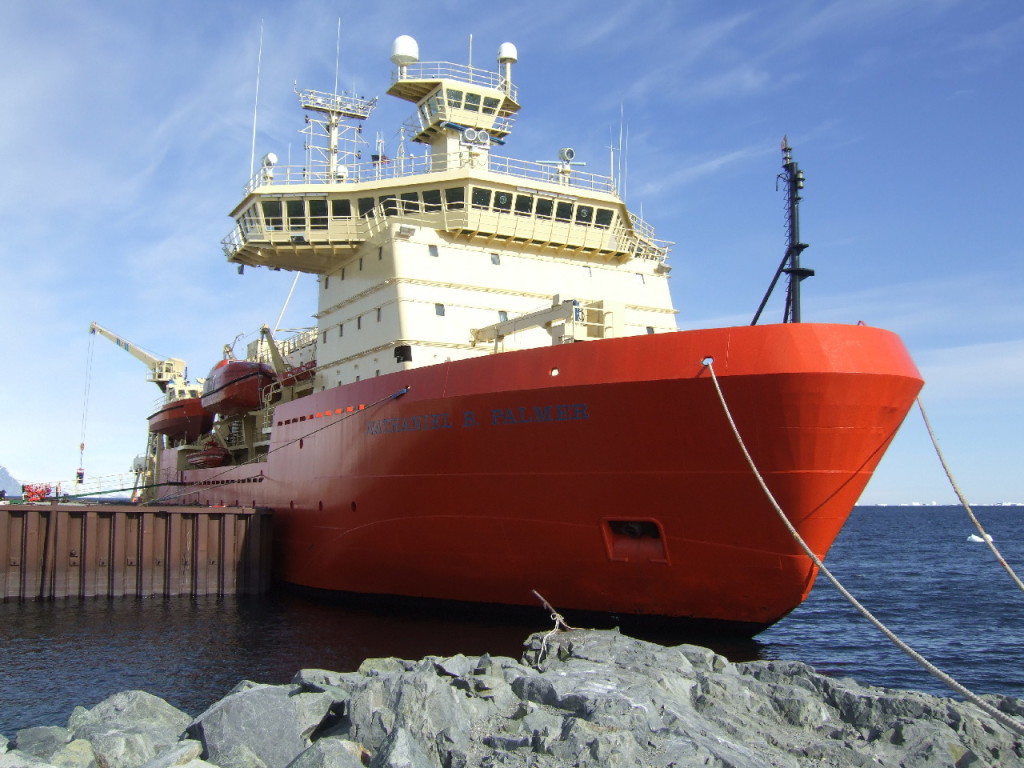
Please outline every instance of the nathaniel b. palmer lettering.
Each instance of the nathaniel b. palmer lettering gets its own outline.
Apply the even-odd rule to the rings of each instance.
[[[493,408],[481,413],[471,410],[463,411],[457,420],[449,413],[436,413],[371,420],[367,425],[366,434],[377,435],[404,432],[443,429],[451,429],[455,427],[470,428],[484,426],[501,426],[586,420],[590,418],[587,403],[560,404]]]

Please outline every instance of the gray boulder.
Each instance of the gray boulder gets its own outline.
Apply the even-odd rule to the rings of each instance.
[[[288,768],[362,768],[370,762],[371,755],[366,748],[354,742],[345,739],[334,737],[327,737],[319,739],[289,764]]]
[[[143,691],[125,691],[105,699],[90,710],[78,706],[69,719],[68,728],[72,738],[85,740],[90,743],[98,765],[102,768],[137,768],[176,744],[181,734],[191,720],[189,716],[158,697]]]
[[[187,726],[187,734],[203,744],[203,758],[223,768],[284,768],[312,743],[312,735],[329,714],[336,699],[324,692],[303,692],[301,687],[293,685],[278,686],[246,684],[214,704]]]
[[[49,758],[49,762],[58,768],[98,768],[95,754],[91,743],[83,739],[75,739],[62,747]]]
[[[0,753],[0,768],[49,768],[50,764],[45,761],[30,754],[16,749]]]
[[[163,752],[143,765],[142,768],[178,768],[199,759],[203,750],[203,745],[198,741],[190,739],[183,739],[176,744]]]
[[[18,731],[15,737],[16,748],[20,751],[27,753],[44,760],[49,761],[54,754],[65,746],[71,739],[70,731],[66,728],[58,726],[41,726],[22,729]]]

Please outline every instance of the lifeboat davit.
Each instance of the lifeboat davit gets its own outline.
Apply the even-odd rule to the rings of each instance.
[[[210,412],[225,416],[236,415],[257,409],[261,406],[261,393],[264,388],[275,381],[276,375],[271,367],[264,363],[241,360],[221,360],[211,371],[205,382],[201,399],[203,408]]]

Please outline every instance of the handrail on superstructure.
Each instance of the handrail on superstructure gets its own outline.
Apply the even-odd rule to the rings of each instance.
[[[381,161],[364,162],[346,165],[343,172],[331,173],[326,165],[313,168],[301,165],[264,167],[256,172],[245,187],[246,195],[265,187],[322,184],[342,185],[356,183],[375,182],[426,175],[436,172],[435,165],[447,172],[458,168],[470,168],[541,183],[554,183],[575,189],[612,194],[616,193],[614,179],[610,176],[586,172],[571,168],[569,173],[562,173],[559,167],[536,161],[519,160],[490,154],[474,154],[467,151],[450,153],[439,158],[428,155],[415,156],[409,155]]]
[[[447,62],[418,62],[393,70],[391,82],[395,83],[405,80],[429,80],[448,79],[503,91],[513,101],[518,102],[518,88],[509,82],[499,73],[466,65]]]
[[[335,113],[340,115],[357,119],[366,119],[376,105],[377,98],[368,99],[344,92],[336,93],[307,89],[297,91],[301,108]]]

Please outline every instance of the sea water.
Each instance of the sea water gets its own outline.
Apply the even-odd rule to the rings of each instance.
[[[519,656],[526,635],[552,627],[546,613],[538,608],[537,621],[457,618],[425,611],[386,614],[278,592],[257,597],[145,599],[124,598],[0,604],[0,734],[13,738],[17,729],[38,725],[64,725],[76,704],[91,707],[114,692],[143,689],[196,716],[244,679],[273,684],[288,682],[301,667],[351,671],[366,657],[389,656],[417,659],[426,655],[481,654]],[[982,542],[969,540],[977,532],[962,509],[948,507],[857,507],[829,554],[826,565],[864,605],[911,646],[972,691],[1024,697],[1024,596]],[[806,662],[827,675],[852,677],[869,684],[922,690],[942,696],[953,694],[858,614],[829,582],[820,577],[808,601],[789,616],[751,641],[700,641],[733,660],[790,659]],[[1024,507],[984,507],[975,510],[1005,558],[1024,575]]]

